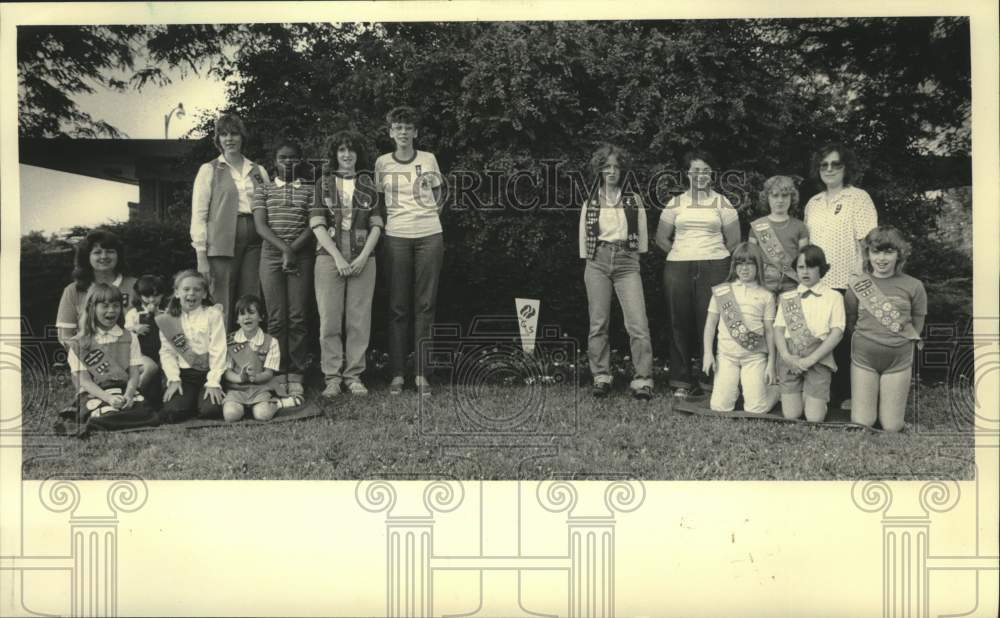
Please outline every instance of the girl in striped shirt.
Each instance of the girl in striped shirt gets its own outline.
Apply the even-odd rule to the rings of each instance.
[[[278,341],[281,354],[283,382],[287,383],[287,395],[303,395],[302,376],[307,364],[307,330],[306,317],[313,272],[313,236],[308,224],[309,208],[313,200],[313,186],[302,179],[297,173],[301,167],[302,149],[297,143],[287,140],[280,143],[275,154],[275,181],[256,188],[253,199],[253,214],[257,233],[264,239],[260,265],[260,278],[267,311],[268,333]]]

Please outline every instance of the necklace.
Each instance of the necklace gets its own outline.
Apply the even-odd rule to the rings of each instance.
[[[617,205],[621,197],[621,192],[620,189],[612,200],[610,194],[606,189],[603,194],[603,200],[605,205],[611,207]]]

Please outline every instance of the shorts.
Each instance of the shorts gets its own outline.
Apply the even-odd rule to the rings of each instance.
[[[828,366],[818,363],[809,368],[805,373],[793,374],[785,363],[779,358],[777,362],[777,369],[778,379],[782,395],[789,394],[799,394],[824,401],[830,401],[830,389],[833,371]]]
[[[908,370],[912,367],[914,346],[911,342],[895,347],[890,347],[873,341],[855,332],[851,340],[851,360],[853,365],[880,375],[900,372]]]
[[[236,389],[232,388],[226,391],[224,404],[233,403],[249,406],[268,401],[274,397],[272,391],[266,385],[250,385],[245,388]]]

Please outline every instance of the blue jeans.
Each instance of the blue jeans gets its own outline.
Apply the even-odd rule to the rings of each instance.
[[[625,327],[629,335],[632,360],[635,370],[631,387],[652,386],[652,349],[640,270],[639,254],[610,245],[599,245],[594,258],[587,260],[584,275],[584,279],[587,292],[590,323],[588,342],[588,353],[590,368],[595,382],[610,382],[610,350],[608,340],[608,333],[612,299],[612,291],[616,294],[622,309]]]
[[[413,337],[415,357],[415,374],[423,376],[423,361],[420,357],[420,341],[430,338],[435,312],[438,287],[444,252],[443,236],[439,233],[419,238],[385,237],[384,257],[389,279],[389,303],[390,307],[389,340],[390,364],[393,377],[404,376],[408,343],[409,320],[413,318]]]
[[[261,254],[259,272],[267,313],[268,333],[278,341],[281,354],[281,370],[300,375],[306,369],[308,350],[306,318],[313,280],[314,248],[310,243],[296,253],[299,275],[289,275],[282,270],[282,252],[266,241]]]
[[[692,388],[696,379],[705,390],[711,390],[711,384],[701,370],[703,336],[712,287],[725,281],[728,274],[730,257],[716,260],[667,261],[663,273],[664,289],[671,322],[670,365],[670,386]]]

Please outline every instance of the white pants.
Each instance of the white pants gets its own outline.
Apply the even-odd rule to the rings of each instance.
[[[738,354],[720,352],[717,357],[713,389],[710,404],[711,410],[728,412],[733,410],[742,385],[745,411],[760,414],[767,413],[775,404],[778,397],[775,389],[766,385],[765,377],[767,361],[766,353],[744,351]]]

